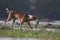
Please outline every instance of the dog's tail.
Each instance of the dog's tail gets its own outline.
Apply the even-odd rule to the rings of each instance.
[[[7,8],[6,7],[6,12],[9,13],[9,9]]]

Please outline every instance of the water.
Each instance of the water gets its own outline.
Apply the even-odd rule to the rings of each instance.
[[[0,38],[0,40],[53,40],[51,39],[43,39],[31,38]]]
[[[54,22],[39,22],[39,24],[44,24],[45,25],[49,23],[52,24],[60,25],[60,20],[54,20]],[[36,22],[35,21],[31,21],[31,23],[35,24]]]
[[[39,22],[39,24],[44,24],[44,25],[49,23],[52,24],[60,25],[60,20],[53,22]],[[56,30],[54,29],[44,28],[38,29],[40,28],[35,29],[37,28],[33,28],[34,31],[41,30],[51,31],[54,32]],[[10,25],[11,24],[12,26],[12,20],[6,23]],[[4,26],[4,21],[0,20],[0,24],[1,22]],[[35,21],[31,21],[31,23],[36,24],[36,22]],[[23,28],[21,29],[26,30],[28,28]],[[17,29],[19,28],[15,28],[13,29]],[[18,22],[18,20],[15,21]],[[30,30],[30,29],[29,28],[29,30]]]
[[[39,24],[44,24],[45,25],[49,23],[52,24],[60,25],[60,20],[55,21],[57,20],[54,21],[56,22],[39,22]],[[6,24],[10,25],[11,24],[12,26],[12,20],[6,23]],[[56,29],[45,29],[43,30],[52,31],[50,30],[54,31]],[[1,22],[4,26],[4,21],[0,20],[0,24]],[[31,23],[36,24],[36,21],[31,21]],[[42,30],[38,28],[37,28],[37,30]],[[34,27],[33,30],[36,30]],[[18,22],[19,23],[17,19],[16,22]],[[23,28],[21,29],[25,29],[27,28]],[[19,28],[14,28],[17,29]]]
[[[60,20],[56,20],[53,22],[39,22],[39,24],[44,24],[44,25],[49,23],[52,24],[60,25]],[[36,24],[36,21],[31,21],[31,23]],[[7,23],[12,24],[12,20],[8,22],[6,23],[9,24]],[[4,21],[2,20],[0,20],[0,23],[4,23]],[[15,21],[19,23],[19,21],[17,20]]]

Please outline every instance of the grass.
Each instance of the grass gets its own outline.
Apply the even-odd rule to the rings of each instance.
[[[0,30],[0,37],[9,37],[22,38],[39,38],[52,39],[57,39],[55,40],[59,39],[58,40],[60,39],[60,33],[58,32],[45,31],[41,30],[43,31],[38,31],[28,30],[30,31],[26,30],[12,30],[7,29],[3,30]]]
[[[29,29],[25,30],[20,30],[14,29],[16,30],[12,29],[13,30],[8,29],[2,30],[0,28],[0,37],[9,37],[22,38],[40,38],[49,39],[60,40],[60,31],[55,32],[43,30],[33,31],[35,30],[27,30]],[[39,28],[44,27],[44,25],[38,25]],[[3,25],[1,24],[0,24],[1,27]],[[26,27],[25,23],[24,26],[25,24],[26,29],[28,26]],[[33,24],[33,26],[34,26],[34,25]],[[55,25],[54,24],[54,26],[55,26]],[[16,27],[17,27],[17,26],[16,25]]]

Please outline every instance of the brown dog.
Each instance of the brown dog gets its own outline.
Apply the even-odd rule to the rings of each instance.
[[[27,15],[21,12],[19,12],[15,10],[9,10],[7,7],[6,10],[7,14],[8,12],[8,17],[5,22],[6,25],[6,22],[11,21],[9,20],[13,19],[12,28],[14,24],[16,19],[18,19],[20,23],[20,30],[22,27],[23,22],[27,22],[27,23],[31,29],[33,29],[30,24],[30,21],[35,20],[36,20],[36,16],[32,15]]]

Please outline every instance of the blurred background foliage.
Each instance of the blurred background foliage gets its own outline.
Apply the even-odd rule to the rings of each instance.
[[[30,14],[35,15],[39,18],[46,18],[58,20],[60,19],[60,0],[0,0],[0,19],[3,18],[7,18],[7,15],[5,11],[5,8],[9,8],[11,10],[15,10],[23,12],[27,14]]]

